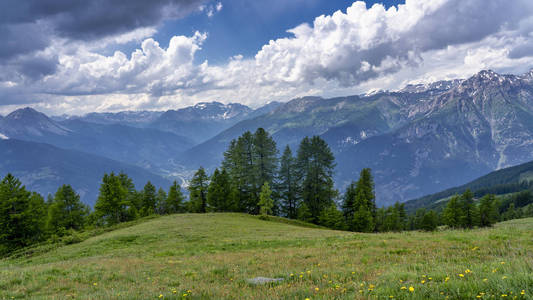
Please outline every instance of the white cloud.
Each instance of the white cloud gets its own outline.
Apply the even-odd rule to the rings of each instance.
[[[0,93],[12,93],[22,85],[29,96],[44,95],[47,102],[38,105],[47,111],[76,112],[134,109],[163,109],[188,105],[201,101],[240,102],[254,106],[273,100],[287,100],[294,97],[309,95],[333,96],[358,93],[374,89],[396,89],[407,83],[469,76],[481,69],[491,68],[503,72],[520,73],[531,67],[533,55],[533,1],[527,0],[468,0],[407,0],[405,5],[386,9],[380,4],[367,8],[364,2],[355,2],[344,11],[338,11],[328,16],[318,16],[312,24],[303,24],[288,31],[294,36],[270,41],[253,58],[244,58],[241,54],[230,58],[226,64],[211,66],[207,61],[195,63],[195,56],[208,34],[198,32],[191,36],[174,36],[166,49],[149,36],[153,35],[154,28],[140,29],[106,41],[105,45],[125,43],[134,40],[143,40],[139,48],[131,53],[116,52],[107,56],[97,53],[95,45],[87,44],[65,47],[65,43],[58,42],[45,53],[58,55],[59,65],[56,72],[32,83],[22,82],[10,78],[0,82]],[[223,4],[219,2],[214,6],[201,6],[201,11],[220,11]]]

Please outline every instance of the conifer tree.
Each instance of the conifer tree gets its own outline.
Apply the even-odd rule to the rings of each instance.
[[[444,223],[450,227],[454,228],[458,228],[462,226],[463,214],[464,214],[463,209],[461,205],[459,196],[455,195],[448,202],[443,212],[443,219]]]
[[[222,168],[222,171],[215,169],[208,187],[207,201],[209,205],[209,210],[219,212],[223,212],[232,211],[236,210],[234,191],[231,184],[231,180],[226,170]]]
[[[281,208],[284,215],[289,218],[293,219],[297,218],[297,213],[298,203],[297,194],[296,169],[295,160],[292,154],[292,152],[289,146],[286,146],[280,161],[280,168],[278,176],[278,182],[277,187],[279,195],[281,198]]]
[[[344,217],[347,223],[352,223],[354,214],[356,209],[355,203],[354,203],[356,196],[356,187],[357,183],[353,180],[347,188],[343,196],[342,209]]]
[[[419,229],[421,229],[427,231],[433,231],[437,229],[438,223],[438,215],[433,210],[429,210],[423,214]]]
[[[38,194],[27,191],[20,181],[11,174],[7,174],[0,183],[0,254],[4,254],[19,248],[27,246],[44,239],[44,232],[43,232],[45,216],[45,203],[43,198]]]
[[[375,226],[371,211],[366,206],[362,205],[357,208],[359,209],[354,212],[353,222],[352,220],[351,228],[353,231],[362,232],[370,232],[374,231]]]
[[[141,216],[146,216],[154,214],[156,211],[157,200],[156,193],[156,189],[154,185],[149,181],[148,181],[144,187],[142,193],[142,206],[140,212]]]
[[[405,204],[403,203],[396,202],[394,206],[394,209],[398,216],[397,222],[394,230],[399,231],[405,230],[407,226],[407,214],[405,210]]]
[[[312,222],[312,216],[310,211],[306,203],[304,202],[303,202],[299,205],[297,213],[297,219],[306,222]]]
[[[336,205],[333,202],[330,206],[323,210],[319,218],[319,224],[326,227],[333,229],[340,230],[344,230],[346,226],[345,225],[344,217],[341,211],[338,210]]]
[[[350,195],[354,195],[353,201],[352,199],[354,215],[350,229],[356,231],[363,231],[365,232],[374,231],[376,223],[375,219],[377,212],[377,208],[375,203],[374,184],[370,169],[366,168],[361,171],[359,179],[353,191],[349,191]],[[349,204],[348,200],[345,200],[345,207]]]
[[[272,213],[272,209],[274,205],[274,201],[272,199],[271,195],[272,193],[270,188],[268,182],[265,182],[262,187],[261,190],[260,195],[260,199],[258,204],[260,208],[260,214],[264,216],[273,214]]]
[[[159,188],[157,193],[156,196],[156,213],[161,215],[165,214],[169,214],[168,213],[166,210],[166,205],[167,195],[163,188]]]
[[[200,167],[194,175],[192,179],[188,188],[190,196],[189,204],[191,212],[205,213],[207,210],[207,199],[209,180],[204,168]]]
[[[86,224],[86,220],[89,213],[89,208],[80,201],[80,197],[70,185],[63,185],[58,189],[49,205],[46,226],[48,232],[56,234],[60,236],[69,230],[82,230]]]
[[[325,141],[318,136],[315,136],[311,138],[305,137],[300,144],[297,156],[297,173],[299,185],[299,196],[306,205],[311,215],[311,222],[318,223],[321,212],[332,204],[338,192],[334,189],[332,177],[335,165],[333,154]]]
[[[479,208],[479,212],[480,217],[479,224],[482,227],[488,227],[492,225],[497,222],[498,212],[496,202],[496,198],[492,195],[488,194],[481,198]]]
[[[462,228],[472,228],[477,225],[477,220],[479,220],[479,213],[474,203],[473,196],[472,192],[470,190],[466,190],[460,198],[461,207],[463,211],[462,217],[460,221]]]
[[[94,207],[95,211],[95,217],[100,221],[97,223],[104,225],[111,225],[126,221],[132,220],[135,216],[132,212],[132,204],[128,198],[128,189],[122,185],[120,177],[111,172],[109,175],[105,174],[103,178],[98,198]]]
[[[258,128],[254,134],[253,141],[253,160],[255,167],[256,177],[256,185],[262,187],[265,182],[271,184],[273,181],[277,172],[277,164],[278,160],[277,158],[278,152],[275,141],[273,139],[263,128]]]
[[[166,214],[168,214],[181,213],[185,211],[184,202],[184,197],[181,190],[181,186],[176,182],[178,181],[174,181],[170,188],[166,199],[164,202],[164,210]]]

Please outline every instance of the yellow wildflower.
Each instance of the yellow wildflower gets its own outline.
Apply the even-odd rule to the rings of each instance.
[[[291,272],[290,277],[293,277],[295,275],[292,273]]]
[[[525,290],[522,290],[520,294],[523,295],[525,295]]]
[[[467,270],[466,268],[465,273],[471,273],[471,272],[468,268]]]
[[[184,292],[183,297],[187,297],[188,295],[189,294],[185,293]]]
[[[408,289],[404,286],[403,286],[399,289],[404,290]]]
[[[161,294],[160,293],[159,298],[163,298],[163,295]]]
[[[459,277],[464,277],[464,274],[460,273],[462,274],[459,274]]]
[[[317,288],[316,286],[315,291],[318,292],[319,290],[318,286]]]
[[[503,261],[500,263],[503,265],[506,263]]]
[[[370,284],[369,287],[371,289],[373,289],[375,286],[372,284]]]
[[[93,286],[96,286],[99,285],[95,282],[94,284],[93,282]]]
[[[503,280],[507,279],[507,276],[503,276],[502,278]]]
[[[423,280],[422,279],[421,284],[424,284],[425,282],[425,280]]]
[[[445,278],[445,282],[449,281],[449,279],[451,278],[447,277]]]
[[[489,279],[485,278],[484,277],[483,282],[487,282],[488,280]]]
[[[502,294],[501,297],[507,297],[507,294]]]
[[[414,287],[412,286],[409,287],[409,292],[414,292]]]

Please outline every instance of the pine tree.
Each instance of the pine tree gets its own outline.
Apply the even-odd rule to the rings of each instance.
[[[0,254],[4,254],[16,249],[30,245],[43,239],[45,235],[43,231],[45,216],[45,203],[43,198],[38,194],[27,191],[20,181],[11,174],[8,174],[0,183]]]
[[[259,205],[260,209],[260,214],[264,216],[272,214],[272,209],[274,205],[274,203],[271,196],[272,193],[270,188],[268,182],[265,182],[262,187],[261,190],[259,198],[260,198],[258,205]]]
[[[489,194],[481,198],[479,206],[479,213],[480,217],[479,224],[482,227],[488,227],[492,225],[497,222],[498,213],[495,196]]]
[[[203,213],[207,212],[207,199],[209,180],[204,168],[200,167],[193,177],[188,188],[190,196],[189,204],[191,212]]]
[[[142,193],[142,206],[140,212],[141,216],[146,216],[154,214],[156,211],[157,200],[156,193],[156,188],[149,180],[144,187]]]
[[[326,142],[318,136],[315,136],[310,139],[308,137],[304,138],[300,144],[297,156],[297,173],[299,185],[299,196],[306,205],[311,215],[311,222],[318,223],[321,212],[332,204],[338,192],[334,189],[332,176],[335,167],[334,156]]]
[[[165,213],[168,214],[181,213],[185,211],[184,202],[184,197],[181,191],[181,186],[176,182],[178,181],[174,181],[169,190],[166,200],[164,201],[164,205],[163,205]]]
[[[296,171],[295,160],[292,154],[292,152],[289,146],[286,147],[281,158],[277,189],[279,194],[281,198],[281,208],[284,215],[289,218],[293,219],[297,218],[297,211],[298,205],[297,192]]]
[[[443,212],[443,219],[445,224],[452,228],[458,228],[462,226],[463,215],[464,213],[463,209],[461,205],[459,196],[455,195],[448,202],[446,207]]]
[[[58,189],[50,203],[48,209],[48,214],[46,224],[47,231],[60,236],[69,230],[82,230],[86,224],[86,220],[89,213],[89,208],[80,201],[80,197],[70,185],[63,185]]]

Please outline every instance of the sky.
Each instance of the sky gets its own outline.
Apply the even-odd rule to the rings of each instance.
[[[501,73],[522,74],[533,68],[533,0],[412,0],[364,1],[316,0],[91,0],[2,0],[0,4],[0,97],[0,114],[4,115],[20,107],[30,106],[51,115],[130,110],[162,110],[179,108],[206,101],[237,102],[256,108],[271,101],[287,101],[294,98],[310,95],[326,97],[359,94],[377,90],[396,90],[407,84],[468,77],[484,69],[491,69]]]

